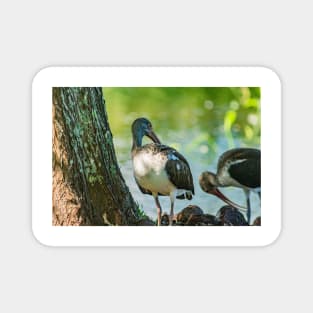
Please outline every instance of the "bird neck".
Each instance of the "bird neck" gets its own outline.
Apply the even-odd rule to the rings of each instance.
[[[215,187],[217,187],[221,186],[220,181],[219,183],[218,176],[216,174],[212,174],[212,178],[213,182],[212,182]]]
[[[223,181],[221,180],[219,180],[219,176],[218,174],[214,174],[213,177],[214,186],[219,187],[223,187],[224,185]]]
[[[141,147],[142,146],[142,142],[143,136],[141,133],[138,133],[134,134],[133,132],[133,141],[132,150],[134,150]]]

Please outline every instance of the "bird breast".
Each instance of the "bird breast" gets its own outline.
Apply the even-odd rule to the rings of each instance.
[[[141,151],[133,157],[133,163],[134,175],[138,181],[139,185],[153,193],[160,193],[164,195],[168,195],[177,188],[171,183],[165,170],[165,166],[168,159],[166,155],[158,153],[156,154],[145,151]]]

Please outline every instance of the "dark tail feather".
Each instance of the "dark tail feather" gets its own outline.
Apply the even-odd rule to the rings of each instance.
[[[189,192],[186,192],[182,194],[176,196],[177,199],[186,199],[191,200],[192,198],[192,193],[188,191]]]
[[[190,192],[186,192],[186,198],[189,200],[193,199],[192,198],[192,193]]]

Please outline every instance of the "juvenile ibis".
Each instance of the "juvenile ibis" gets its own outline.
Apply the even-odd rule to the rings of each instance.
[[[154,132],[150,121],[145,118],[137,118],[132,125],[132,137],[133,135],[132,156],[133,168],[135,180],[142,193],[152,195],[156,203],[158,219],[158,225],[161,225],[162,209],[158,197],[161,196],[169,196],[171,203],[169,218],[169,224],[172,225],[174,212],[174,202],[176,198],[181,199],[186,199],[191,200],[194,193],[193,177],[187,160],[175,149],[162,144]],[[142,146],[142,140],[144,136],[148,137],[154,142]]]
[[[219,210],[216,215],[216,221],[219,225],[228,226],[248,226],[248,224],[241,212],[237,211],[239,210],[229,205],[226,205],[219,209]]]
[[[218,161],[217,172],[216,174],[209,172],[204,172],[200,175],[199,180],[200,185],[203,191],[215,195],[228,204],[240,210],[244,208],[232,202],[221,193],[217,187],[226,187],[230,186],[242,188],[245,193],[247,205],[247,216],[248,224],[250,225],[251,214],[250,197],[250,192],[253,191],[258,193],[259,197],[261,197],[261,153],[259,149],[245,148],[235,148],[227,151],[221,155]]]
[[[183,225],[189,224],[190,220],[194,217],[202,216],[204,214],[203,210],[199,207],[195,205],[189,205],[180,212],[178,213],[176,218],[178,223],[185,224]]]

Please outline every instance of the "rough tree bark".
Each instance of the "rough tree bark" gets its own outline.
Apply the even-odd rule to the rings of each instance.
[[[53,212],[53,225],[132,225],[137,223],[139,219],[136,205],[122,176],[116,158],[111,133],[108,122],[103,95],[101,88],[69,88],[55,87],[53,91]]]

